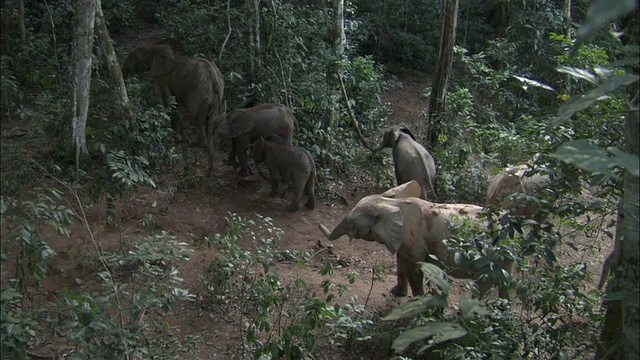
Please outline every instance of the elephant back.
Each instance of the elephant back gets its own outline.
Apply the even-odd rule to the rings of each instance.
[[[297,122],[288,108],[283,105],[277,104],[265,104],[251,109],[257,109],[249,113],[254,123],[250,133],[251,138],[256,139],[261,136],[266,137],[272,134],[281,137],[283,145],[292,145],[293,133]]]

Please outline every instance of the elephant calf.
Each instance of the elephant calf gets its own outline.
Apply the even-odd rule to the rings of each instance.
[[[514,209],[516,215],[531,219],[537,217],[537,220],[543,221],[544,217],[538,216],[540,211],[538,204],[512,195],[515,193],[519,193],[527,195],[533,195],[545,189],[551,184],[551,180],[549,176],[545,174],[538,174],[528,175],[527,172],[532,169],[526,165],[521,165],[505,169],[491,179],[486,194],[486,205],[497,205],[505,210]]]
[[[314,161],[311,155],[306,149],[296,146],[284,145],[282,140],[276,135],[271,135],[265,139],[261,137],[253,144],[253,154],[256,165],[263,161],[266,163],[269,173],[271,188],[270,196],[284,196],[284,190],[281,180],[286,183],[291,182],[293,186],[293,199],[287,210],[294,212],[299,210],[299,204],[303,191],[308,195],[308,200],[304,207],[311,209],[315,209],[315,186],[316,170]]]
[[[331,232],[320,224],[320,230],[331,240],[335,240],[346,234],[350,238],[359,238],[384,244],[397,258],[397,270],[398,284],[390,290],[394,295],[405,296],[409,284],[414,296],[424,295],[423,275],[418,266],[417,262],[427,262],[446,267],[449,275],[459,278],[473,278],[477,273],[461,269],[455,262],[454,255],[442,241],[451,237],[452,233],[449,222],[459,223],[465,218],[470,218],[474,221],[483,208],[478,206],[465,204],[440,204],[426,201],[417,197],[420,193],[420,185],[413,180],[379,195],[371,195],[363,198],[357,204]],[[477,282],[482,297],[493,285],[491,279],[482,279]],[[509,259],[501,259],[495,264],[510,273],[514,262]],[[508,290],[502,286],[499,290],[501,298],[509,298]]]
[[[393,149],[394,168],[397,185],[413,180],[417,181],[422,188],[419,198],[427,201],[427,193],[435,194],[433,187],[433,181],[436,174],[436,168],[434,160],[430,153],[421,144],[416,141],[414,136],[408,128],[392,127],[384,133],[382,144],[378,150],[388,147]]]

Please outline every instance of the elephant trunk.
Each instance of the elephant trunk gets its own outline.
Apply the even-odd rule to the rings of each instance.
[[[319,227],[322,233],[330,240],[335,240],[339,238],[344,235],[349,235],[350,239],[351,237],[347,231],[348,224],[347,224],[344,219],[333,231],[328,231],[330,230],[323,225],[321,224],[320,223]]]

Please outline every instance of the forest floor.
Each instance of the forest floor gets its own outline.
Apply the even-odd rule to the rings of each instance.
[[[213,309],[210,303],[211,295],[201,280],[209,271],[210,263],[221,254],[216,246],[207,246],[205,238],[217,233],[227,233],[227,217],[234,213],[245,219],[257,221],[256,214],[271,218],[274,226],[283,230],[283,236],[268,247],[293,253],[306,252],[306,267],[290,260],[277,261],[273,268],[282,282],[299,278],[307,284],[307,294],[314,293],[323,298],[322,282],[328,280],[346,285],[347,292],[336,301],[344,303],[349,296],[357,295],[356,304],[366,304],[366,313],[373,314],[375,320],[408,299],[394,297],[388,292],[396,283],[395,257],[382,245],[360,240],[349,241],[344,237],[330,243],[317,228],[320,223],[332,229],[362,196],[387,190],[366,184],[358,184],[340,194],[346,202],[321,198],[315,211],[304,209],[295,213],[286,211],[287,200],[267,197],[270,185],[256,174],[241,179],[222,160],[226,154],[220,151],[217,166],[218,172],[213,179],[206,178],[206,155],[201,149],[185,148],[191,159],[172,171],[171,181],[159,182],[156,189],[135,192],[121,203],[119,227],[105,227],[105,206],[85,205],[89,229],[103,251],[121,252],[122,246],[129,248],[134,238],[162,231],[175,235],[178,241],[186,242],[193,251],[188,261],[176,264],[184,281],[180,286],[196,295],[195,301],[179,303],[163,321],[176,336],[200,335],[204,341],[200,343],[199,359],[230,359],[239,357],[243,340],[240,330],[247,319]],[[87,229],[81,221],[71,224],[72,235],[68,237],[52,235],[47,240],[57,254],[48,265],[49,272],[40,287],[31,289],[32,300],[43,308],[61,301],[63,288],[77,293],[102,291],[103,287],[97,273],[100,269],[95,246]],[[414,124],[428,101],[421,95],[427,82],[404,78],[398,85],[384,94],[383,101],[391,103],[393,110],[390,122]],[[390,359],[389,343],[360,342],[349,352],[332,349],[328,338],[319,339],[315,359]],[[32,353],[47,356],[70,353],[72,348],[55,328],[39,333]],[[604,244],[602,250],[587,260],[595,282],[599,277],[602,260],[610,251]],[[266,244],[249,236],[239,240],[238,244],[249,251]],[[180,183],[189,171],[198,173],[190,175],[203,183],[186,187]],[[332,277],[318,273],[330,260],[335,271]],[[3,148],[16,139],[4,137],[5,129],[13,125],[3,120]],[[352,285],[348,282],[347,275],[354,272],[360,275]],[[374,281],[373,269],[377,265],[385,268]],[[67,195],[71,207],[78,211],[80,207]],[[568,256],[585,257],[584,252]],[[595,239],[582,239],[591,244]],[[47,184],[57,186],[48,179]]]

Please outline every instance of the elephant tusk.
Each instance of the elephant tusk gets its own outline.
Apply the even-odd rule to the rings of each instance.
[[[328,239],[331,233],[324,225],[320,224],[319,223],[319,228],[324,235],[325,235]]]

